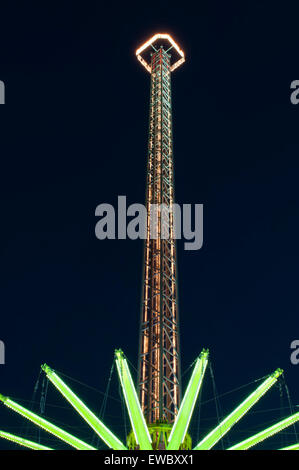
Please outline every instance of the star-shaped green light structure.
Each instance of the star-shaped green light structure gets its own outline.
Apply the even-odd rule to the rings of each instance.
[[[194,407],[200,391],[208,363],[209,354],[208,350],[203,349],[201,353],[195,362],[192,374],[176,418],[172,426],[165,423],[158,423],[154,426],[148,426],[143,415],[137,394],[126,359],[121,350],[115,350],[115,359],[119,378],[130,420],[132,429],[131,435],[126,445],[108,429],[105,425],[70,388],[59,376],[55,371],[45,364],[41,366],[48,379],[108,447],[115,450],[126,450],[133,448],[143,450],[157,450],[157,441],[152,437],[158,433],[164,442],[165,449],[170,451],[188,447],[191,441],[187,434]],[[226,417],[212,430],[196,444],[193,450],[208,450],[213,448],[225,435],[277,381],[283,372],[280,368],[271,374]],[[0,395],[0,400],[5,405],[46,431],[78,450],[97,450],[96,448],[60,428],[44,418],[34,413],[7,397]],[[299,421],[299,411],[273,425],[242,441],[231,446],[228,450],[243,450],[248,449],[296,422]],[[51,448],[13,434],[0,430],[0,437],[34,450],[55,450]],[[295,443],[279,450],[299,450],[299,443]]]

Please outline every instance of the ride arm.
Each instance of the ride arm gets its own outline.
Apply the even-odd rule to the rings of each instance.
[[[213,430],[203,439],[197,444],[194,450],[208,450],[212,448],[231,428],[235,424],[246,414],[249,410],[276,382],[278,378],[283,372],[281,369],[278,369],[272,374],[252,393],[230,414]]]
[[[58,390],[82,417],[87,423],[97,434],[106,444],[109,447],[115,450],[127,450],[123,443],[110,431],[82,401],[75,394],[65,383],[57,374],[54,370],[51,369],[48,365],[44,364],[42,367],[42,369],[46,374],[48,378]]]
[[[52,448],[48,447],[24,438],[12,434],[7,432],[3,431],[0,430],[0,437],[7,440],[11,441],[25,447],[29,448],[33,450],[53,450]]]
[[[4,396],[0,394],[0,399],[7,407],[12,409],[46,431],[54,435],[65,442],[79,450],[96,450],[95,448],[84,442],[53,424],[47,420],[27,409],[9,398]]]
[[[271,436],[279,432],[285,428],[293,424],[299,420],[299,412],[298,412],[288,417],[258,433],[236,444],[227,450],[246,450],[262,441]]]
[[[139,445],[141,450],[152,450],[151,439],[141,408],[137,395],[127,363],[123,353],[121,350],[116,350],[115,353],[117,369],[124,396],[132,427],[136,441]]]
[[[174,450],[179,449],[180,444],[183,442],[189,425],[198,395],[204,376],[208,362],[209,351],[204,349],[196,361],[193,372],[186,391],[181,405],[170,434],[167,450]]]

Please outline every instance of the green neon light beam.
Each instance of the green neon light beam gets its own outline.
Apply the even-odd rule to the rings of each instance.
[[[293,424],[299,420],[299,412],[298,412],[288,417],[266,429],[246,439],[241,442],[236,444],[227,450],[245,450],[253,446],[271,436],[279,432],[283,429]]]
[[[278,450],[299,450],[299,443],[295,443],[297,444],[294,444],[290,446],[285,447]]]
[[[115,450],[127,450],[123,443],[106,427],[96,416],[72,391],[63,381],[48,365],[44,364],[42,367],[48,378],[58,390],[74,408],[91,427],[106,444],[109,447]]]
[[[174,450],[179,449],[180,444],[183,442],[189,425],[198,395],[204,376],[208,362],[208,350],[204,349],[201,353],[197,360],[190,380],[181,405],[169,437],[169,442],[166,450]]]
[[[240,420],[243,416],[276,382],[278,378],[283,372],[281,369],[277,369],[274,373],[269,376],[256,390],[252,393],[230,414],[213,430],[202,440],[197,444],[194,450],[208,450],[212,448],[231,428],[235,424]]]
[[[52,448],[48,447],[42,445],[32,441],[12,434],[7,432],[3,431],[0,430],[0,437],[5,439],[16,443],[22,446],[35,450],[53,450]]]
[[[136,442],[140,445],[140,450],[152,450],[151,439],[141,408],[137,395],[127,363],[123,353],[121,350],[116,350],[115,353],[117,369],[125,400]]]
[[[46,431],[50,433],[79,450],[96,450],[95,448],[75,437],[43,418],[29,410],[23,407],[9,398],[4,396],[0,394],[0,399],[4,404],[4,405],[18,413]]]

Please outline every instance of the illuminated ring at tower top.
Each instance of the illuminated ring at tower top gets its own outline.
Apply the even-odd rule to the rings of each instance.
[[[185,62],[185,57],[184,53],[179,47],[169,34],[162,34],[158,33],[153,36],[140,47],[136,50],[136,55],[138,59],[148,72],[151,73],[151,67],[141,55],[142,51],[143,52],[149,47],[156,41],[159,39],[166,39],[177,52],[181,58],[178,60],[173,64],[172,65],[170,69],[171,72],[178,68],[181,64]]]

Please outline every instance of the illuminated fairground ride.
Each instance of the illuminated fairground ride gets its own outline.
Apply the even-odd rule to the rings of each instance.
[[[126,444],[122,443],[69,387],[54,370],[45,364],[41,367],[47,378],[107,446],[115,450],[172,450],[181,449],[208,450],[214,447],[228,432],[266,393],[279,379],[284,371],[278,369],[264,379],[255,390],[251,393],[226,417],[194,446],[188,433],[189,425],[203,381],[209,360],[209,351],[204,349],[194,363],[193,371],[183,398],[181,400],[181,384],[178,318],[176,253],[173,216],[171,210],[166,221],[162,211],[158,212],[157,227],[157,236],[151,238],[150,231],[152,214],[151,206],[163,204],[171,208],[174,202],[174,186],[172,140],[171,73],[185,61],[184,53],[168,34],[156,34],[136,51],[137,58],[151,75],[151,81],[146,203],[147,207],[146,239],[144,250],[144,263],[138,370],[138,389],[135,388],[125,356],[121,350],[115,350],[115,361],[122,390],[132,429],[128,435]],[[85,442],[9,398],[0,394],[0,400],[3,404],[41,428],[78,450],[97,450],[93,446]],[[299,421],[299,411],[269,427],[229,447],[228,450],[245,450]],[[54,450],[49,447],[22,437],[0,430],[0,437],[35,450]],[[298,442],[280,450],[299,450]],[[166,224],[169,237],[163,236]]]

